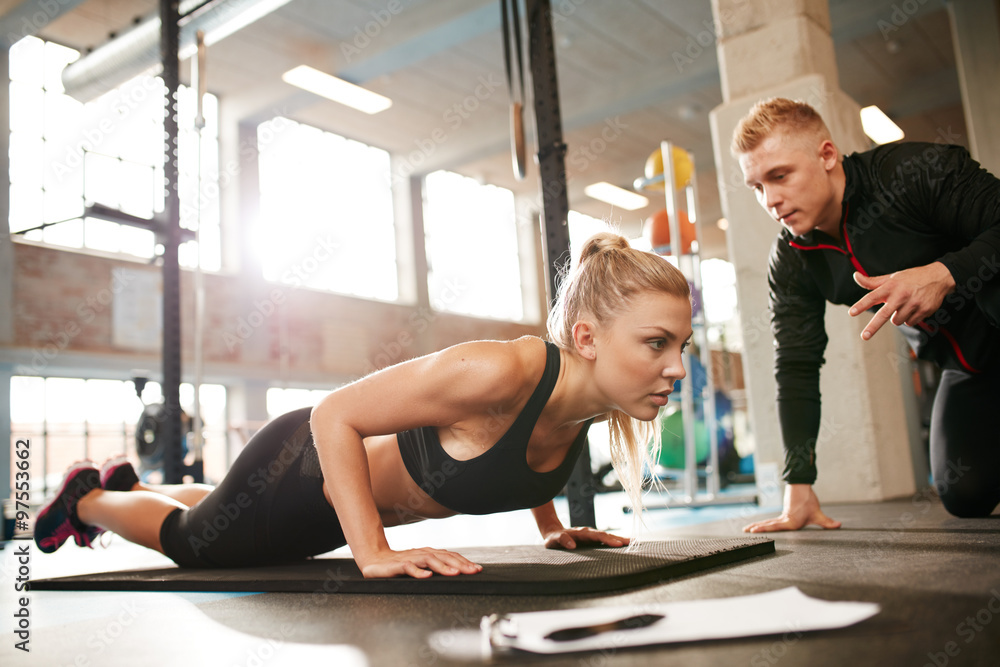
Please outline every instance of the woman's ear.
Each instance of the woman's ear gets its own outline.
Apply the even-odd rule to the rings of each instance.
[[[574,346],[577,352],[582,358],[590,360],[596,359],[596,352],[595,329],[594,324],[588,321],[580,320],[572,328]]]

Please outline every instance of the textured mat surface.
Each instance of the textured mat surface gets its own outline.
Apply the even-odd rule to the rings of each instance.
[[[502,595],[553,595],[607,591],[651,584],[721,565],[774,552],[774,542],[764,536],[709,539],[652,541],[642,543],[632,550],[605,548],[582,548],[570,551],[550,550],[540,546],[481,547],[455,550],[485,567],[479,575],[454,577],[436,576],[422,580],[403,578],[365,580],[351,558],[320,558],[289,565],[239,569],[195,569],[171,568],[107,572],[31,581],[31,590],[175,591],[230,592],[296,592]]]

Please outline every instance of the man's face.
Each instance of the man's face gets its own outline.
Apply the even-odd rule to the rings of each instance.
[[[835,198],[829,172],[837,165],[837,150],[830,141],[812,140],[802,136],[794,136],[779,130],[760,143],[754,150],[740,155],[739,160],[747,186],[753,189],[759,202],[771,216],[796,236],[801,236],[816,228],[839,237],[839,203]]]

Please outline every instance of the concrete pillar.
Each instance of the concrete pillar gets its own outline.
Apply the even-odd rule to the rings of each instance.
[[[996,0],[961,0],[948,3],[956,61],[971,155],[992,173],[1000,175],[1000,115],[997,111],[1000,107],[1000,2]]]
[[[10,191],[9,162],[10,129],[9,116],[10,99],[9,70],[9,48],[0,44],[0,70],[3,74],[4,85],[0,87],[0,144],[0,345],[10,345],[13,341],[13,304],[14,250],[10,235],[9,218],[9,195]]]
[[[542,245],[541,224],[537,204],[533,199],[525,197],[515,197],[515,214],[518,248],[521,269],[520,274],[523,311],[526,322],[545,322],[548,310],[545,269],[540,261],[544,251]]]
[[[14,250],[10,235],[9,218],[9,194],[10,190],[9,161],[10,126],[9,121],[10,91],[9,78],[9,45],[0,44],[0,71],[4,74],[0,95],[0,347],[12,345],[14,338],[13,313]],[[11,462],[10,381],[11,375],[11,364],[0,364],[0,461],[0,501],[10,498]]]
[[[264,424],[269,420],[267,409],[267,390],[271,384],[266,381],[246,380],[227,384],[227,398],[226,402],[227,422],[232,429],[227,435],[226,469],[229,469],[248,439]]]
[[[744,367],[762,505],[780,502],[780,485],[774,483],[783,465],[784,457],[774,398],[773,343],[769,324],[767,274],[769,248],[780,228],[758,204],[729,148],[734,127],[756,101],[776,96],[805,100],[823,116],[842,155],[870,147],[861,129],[859,106],[839,89],[827,0],[713,0],[724,102],[710,114],[721,204],[729,225],[727,234],[730,260],[735,266],[744,342]],[[819,475],[815,489],[823,501],[871,501],[915,492],[910,436],[916,437],[917,425],[911,420],[913,397],[902,377],[910,370],[898,333],[888,328],[864,344],[859,335],[867,320],[850,318],[845,307],[827,305],[826,327],[830,340],[822,373],[823,417],[817,452]]]
[[[0,515],[2,515],[2,503],[6,500],[12,498],[11,492],[12,462],[15,453],[11,451],[12,443],[12,423],[10,411],[11,401],[11,382],[13,375],[13,364],[0,362],[0,438],[3,438],[0,448],[0,477]],[[32,457],[41,455],[39,446],[33,451],[28,449]],[[4,530],[0,527],[0,538],[9,539],[11,535],[5,535]]]

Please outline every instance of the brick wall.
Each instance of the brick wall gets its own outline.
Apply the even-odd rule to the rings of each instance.
[[[286,382],[316,382],[330,376],[354,376],[458,342],[475,339],[509,339],[528,334],[544,335],[544,327],[441,314],[412,307],[341,296],[246,279],[232,275],[204,274],[206,294],[203,352],[206,372],[221,376],[279,378]],[[147,264],[19,242],[14,244],[13,346],[23,359],[26,353],[50,361],[65,353],[100,354],[113,361],[159,358],[159,348],[148,350],[125,347],[114,343],[112,314],[116,297],[136,275],[159,276],[159,268]],[[190,364],[194,353],[194,275],[186,270],[182,274],[182,334],[185,371]]]

